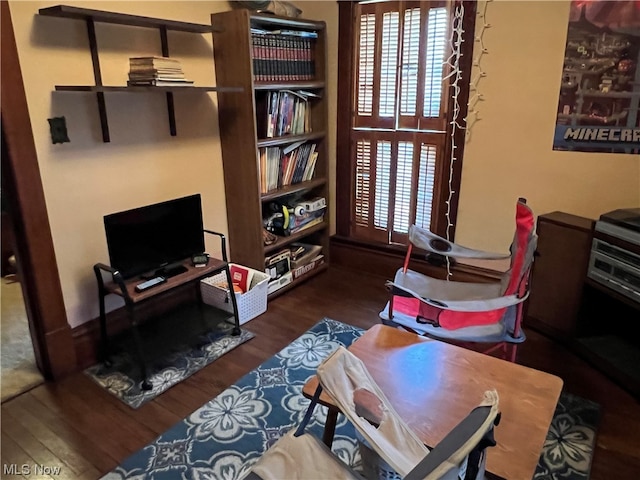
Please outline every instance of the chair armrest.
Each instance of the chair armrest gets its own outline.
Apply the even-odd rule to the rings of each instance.
[[[225,235],[219,232],[206,229],[204,229],[204,232],[210,234],[215,235],[219,237],[221,242],[221,247],[222,257],[225,262],[228,262],[226,250],[226,240]]]
[[[435,298],[428,298],[423,296],[411,289],[392,281],[388,281],[384,284],[389,288],[398,289],[428,304],[441,309],[464,312],[482,312],[494,310],[511,306],[521,303],[527,299],[529,295],[528,289],[521,297],[515,294],[497,297],[468,300],[443,300]]]
[[[501,253],[491,252],[469,248],[452,242],[425,229],[413,225],[410,227],[409,236],[410,242],[417,247],[436,254],[457,258],[471,258],[493,260],[499,260],[511,257],[511,253]]]
[[[476,407],[443,438],[404,478],[404,480],[414,480],[442,478],[451,468],[459,468],[461,462],[475,450],[481,451],[488,447],[497,445],[493,436],[494,425],[499,422],[498,399],[497,391],[485,391],[485,399],[482,404]],[[478,465],[466,465],[471,469]]]

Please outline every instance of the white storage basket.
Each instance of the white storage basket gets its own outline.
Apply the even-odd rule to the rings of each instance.
[[[267,290],[270,277],[266,273],[245,267],[253,272],[250,288],[244,293],[236,293],[236,299],[238,310],[239,322],[241,325],[265,312],[267,308]],[[213,276],[202,279],[200,285],[203,303],[219,308],[233,314],[233,308],[228,289],[218,286],[227,282],[226,272],[223,271]]]

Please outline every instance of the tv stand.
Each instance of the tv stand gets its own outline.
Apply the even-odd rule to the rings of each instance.
[[[131,325],[131,333],[133,337],[137,358],[142,376],[142,390],[150,390],[153,386],[149,381],[142,341],[138,326],[138,320],[136,316],[136,307],[142,303],[153,298],[169,292],[178,287],[191,283],[197,283],[203,278],[224,271],[227,277],[228,284],[232,285],[232,280],[226,254],[226,243],[224,235],[210,230],[204,232],[219,236],[222,244],[222,260],[211,257],[208,264],[203,267],[196,267],[191,264],[191,260],[187,259],[179,264],[173,264],[162,269],[168,276],[166,282],[152,288],[138,292],[134,287],[140,282],[139,277],[125,280],[117,269],[102,263],[95,264],[93,268],[98,284],[101,349],[102,362],[110,363],[110,354],[105,305],[105,296],[111,294],[123,297]],[[233,328],[232,333],[235,337],[241,333],[235,294],[230,296],[233,309]],[[216,308],[202,303],[200,298],[200,311],[204,315],[207,308]],[[111,274],[111,280],[106,282],[103,273]]]

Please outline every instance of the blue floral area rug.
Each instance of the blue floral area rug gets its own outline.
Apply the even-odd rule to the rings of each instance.
[[[535,480],[588,480],[593,454],[593,448],[595,444],[596,430],[600,417],[600,407],[598,403],[562,391],[548,432],[534,477]]]
[[[189,479],[198,480],[235,480],[243,478],[261,455],[281,436],[300,423],[310,401],[302,396],[302,388],[321,362],[340,345],[348,346],[364,332],[360,329],[334,320],[325,318],[277,354],[163,434],[153,442],[129,457],[115,469],[104,476],[104,480],[134,479],[139,480]],[[597,404],[564,393],[561,398],[537,468],[535,479],[588,479],[595,436],[598,408]],[[357,470],[362,470],[360,456],[354,427],[340,414],[332,449],[335,455]],[[317,406],[307,429],[321,438],[326,415],[326,408]]]
[[[219,322],[215,327],[188,339],[179,339],[163,349],[161,355],[154,355],[154,360],[147,365],[148,379],[154,387],[150,390],[142,390],[141,385],[142,376],[132,348],[116,348],[114,353],[110,356],[111,362],[109,366],[100,363],[86,369],[85,373],[97,383],[135,410],[236,347],[254,337],[254,333],[241,329],[240,335],[232,335],[233,323]],[[183,331],[189,330],[182,321]],[[154,342],[145,341],[143,347]],[[168,330],[167,335],[173,333]]]

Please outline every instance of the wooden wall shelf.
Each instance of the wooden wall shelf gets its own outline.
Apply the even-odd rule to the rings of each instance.
[[[126,14],[62,5],[49,7],[38,10],[40,15],[64,18],[84,20],[91,20],[95,22],[153,28],[166,28],[167,30],[180,31],[194,33],[210,33],[215,29],[210,25],[193,23]]]
[[[114,92],[128,92],[132,93],[147,92],[164,92],[166,97],[170,133],[173,137],[177,134],[176,129],[173,93],[177,91],[192,92],[242,92],[243,88],[224,88],[208,86],[151,87],[143,86],[103,86],[102,81],[95,29],[95,22],[158,29],[160,33],[162,56],[169,57],[167,30],[178,31],[200,34],[210,33],[221,30],[205,24],[199,24],[134,15],[61,5],[39,9],[39,15],[44,16],[86,21],[94,74],[95,85],[79,86],[55,85],[55,91],[62,92],[95,92],[97,98],[103,141],[110,142],[110,135],[104,94]]]
[[[140,92],[175,92],[179,91],[190,92],[206,92],[210,91],[221,92],[242,92],[243,88],[227,87],[201,86],[179,86],[175,87],[155,86],[108,86],[86,85],[73,86],[71,85],[56,85],[54,90],[62,92],[127,92],[131,93]]]

